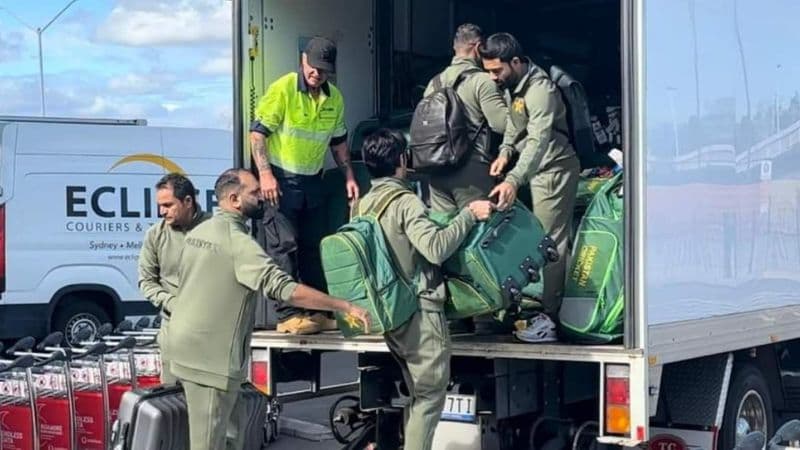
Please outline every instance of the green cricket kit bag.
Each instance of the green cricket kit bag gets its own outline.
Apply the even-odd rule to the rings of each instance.
[[[559,314],[563,335],[571,340],[590,343],[610,343],[622,337],[624,304],[623,241],[624,226],[623,217],[623,200],[621,193],[623,179],[621,172],[606,182],[593,198],[579,227],[573,252],[573,258],[567,276],[564,298]]]
[[[336,233],[324,238],[321,243],[321,257],[329,295],[347,300],[367,310],[371,320],[369,334],[381,334],[395,329],[404,324],[418,309],[415,280],[406,280],[401,270],[396,269],[379,221],[389,204],[401,195],[414,193],[400,189],[382,189],[374,207],[364,211],[356,211],[350,222],[340,227]],[[363,325],[352,316],[336,313],[337,323],[344,336],[349,337],[364,334]]]
[[[465,318],[494,312],[507,308],[521,297],[523,287],[541,278],[541,270],[545,265],[558,259],[556,244],[545,233],[540,223],[529,210],[518,202],[506,210],[493,213],[490,219],[475,226],[457,252],[444,263],[443,268],[450,297],[445,305],[447,317],[451,319]]]

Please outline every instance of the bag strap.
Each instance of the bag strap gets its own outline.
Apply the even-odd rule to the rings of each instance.
[[[378,194],[378,198],[372,206],[365,211],[361,209],[361,204],[359,200],[351,210],[351,218],[359,216],[368,215],[380,220],[380,218],[391,203],[393,201],[403,195],[410,193],[412,193],[404,189],[396,188],[390,188],[385,191]]]
[[[407,194],[413,194],[413,192],[400,188],[391,187],[382,189],[386,191],[378,194],[378,198],[371,208],[367,208],[367,211],[362,211],[360,207],[360,201],[353,206],[352,211],[356,211],[356,215],[351,215],[351,218],[364,215],[373,217],[376,221],[379,220],[390,204],[396,199]],[[402,269],[399,268],[395,259],[391,255],[390,262],[395,269],[395,272],[401,276],[404,280],[417,288],[422,271],[420,266],[415,268],[415,272],[411,279],[408,279]]]
[[[478,69],[473,68],[467,69],[459,73],[452,85],[452,90],[456,90],[460,84],[464,81],[470,76],[477,73],[482,71]]]
[[[482,71],[479,69],[471,68],[463,71],[457,76],[452,86],[453,91],[455,92],[459,85],[468,78],[472,75]],[[475,133],[471,140],[474,142],[480,135],[484,128],[488,127],[488,119],[484,116]]]
[[[435,91],[441,90],[443,86],[442,80],[443,72],[439,74],[432,80],[432,84]]]

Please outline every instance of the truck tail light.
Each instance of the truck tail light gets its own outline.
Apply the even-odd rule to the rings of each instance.
[[[260,391],[267,395],[271,395],[270,371],[269,350],[258,350],[253,351],[250,370],[251,383]]]
[[[631,428],[630,405],[630,381],[629,383],[630,370],[628,366],[622,365],[607,365],[605,375],[605,429],[606,433],[616,435],[630,435]]]

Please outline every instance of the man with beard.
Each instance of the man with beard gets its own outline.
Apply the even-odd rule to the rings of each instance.
[[[533,212],[558,247],[559,261],[546,267],[543,273],[543,306],[550,317],[558,312],[565,283],[566,256],[570,240],[570,229],[579,177],[580,163],[570,142],[566,108],[558,88],[544,71],[525,56],[522,47],[514,37],[506,32],[491,35],[479,50],[485,69],[489,72],[492,79],[510,92],[509,117],[499,155],[491,167],[491,176],[501,176],[513,155],[519,156],[516,164],[505,176],[504,181],[494,188],[489,197],[498,196],[498,208],[505,209],[513,203],[520,187],[530,183]]]
[[[179,260],[187,233],[200,223],[209,218],[210,214],[203,212],[197,204],[194,186],[188,178],[175,172],[162,177],[156,185],[156,199],[160,215],[164,218],[148,230],[145,236],[138,260],[139,288],[146,298],[158,308],[162,319],[158,339],[162,363],[161,382],[165,384],[171,384],[176,381],[169,368],[170,355],[166,344],[171,313],[171,304],[177,292]]]
[[[246,223],[249,219],[259,219],[263,214],[263,195],[258,182],[253,174],[243,169],[229,169],[216,180],[215,190],[221,211],[188,233],[180,263],[179,289],[172,312],[169,346],[173,352],[172,371],[184,387],[188,409],[191,450],[220,450],[224,449],[228,422],[240,441],[244,438],[242,431],[244,424],[235,423],[239,415],[234,413],[240,388],[247,376],[247,363],[254,320],[255,302],[259,299],[258,294],[303,308],[330,311],[342,311],[368,327],[368,312],[344,300],[333,298],[317,290],[296,282],[273,263],[249,233]]]

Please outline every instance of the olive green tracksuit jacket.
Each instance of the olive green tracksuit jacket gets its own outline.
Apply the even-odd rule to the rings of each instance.
[[[199,225],[188,234],[181,260],[178,295],[172,304],[169,345],[172,353],[172,370],[178,378],[221,390],[236,390],[247,377],[246,361],[249,355],[250,343],[254,321],[254,311],[259,292],[268,298],[288,302],[297,285],[290,276],[273,263],[249,233],[244,216],[235,213],[220,211],[210,219]]]
[[[512,92],[508,120],[503,142],[500,148],[501,155],[509,157],[516,153],[520,157],[504,179],[517,188],[529,183],[531,192],[533,212],[547,232],[557,245],[560,257],[558,261],[545,267],[543,274],[543,304],[548,313],[555,314],[559,309],[565,282],[566,261],[571,239],[571,226],[580,168],[579,160],[569,141],[566,107],[556,86],[542,69],[528,60],[529,70]]]
[[[408,195],[401,195],[389,204],[379,221],[386,240],[399,267],[410,280],[420,268],[420,276],[418,285],[420,309],[408,322],[397,329],[385,334],[387,345],[400,366],[406,383],[412,395],[412,403],[407,410],[407,421],[405,427],[404,450],[430,450],[435,432],[446,397],[446,388],[450,378],[450,341],[447,322],[443,309],[444,301],[446,297],[444,284],[439,273],[439,266],[457,250],[476,222],[474,217],[468,209],[462,209],[448,227],[442,229],[428,218],[424,205],[404,181],[394,178],[383,178],[372,181],[372,190],[360,201],[359,209],[363,211],[370,209],[386,191],[400,189],[408,191]]]
[[[145,298],[162,311],[162,319],[158,339],[161,354],[162,366],[161,382],[172,384],[175,380],[170,371],[170,355],[166,345],[172,302],[178,289],[178,277],[180,256],[184,246],[184,241],[187,233],[199,224],[212,216],[198,209],[188,227],[184,229],[177,229],[170,226],[163,220],[149,228],[145,235],[138,261],[138,285]]]

